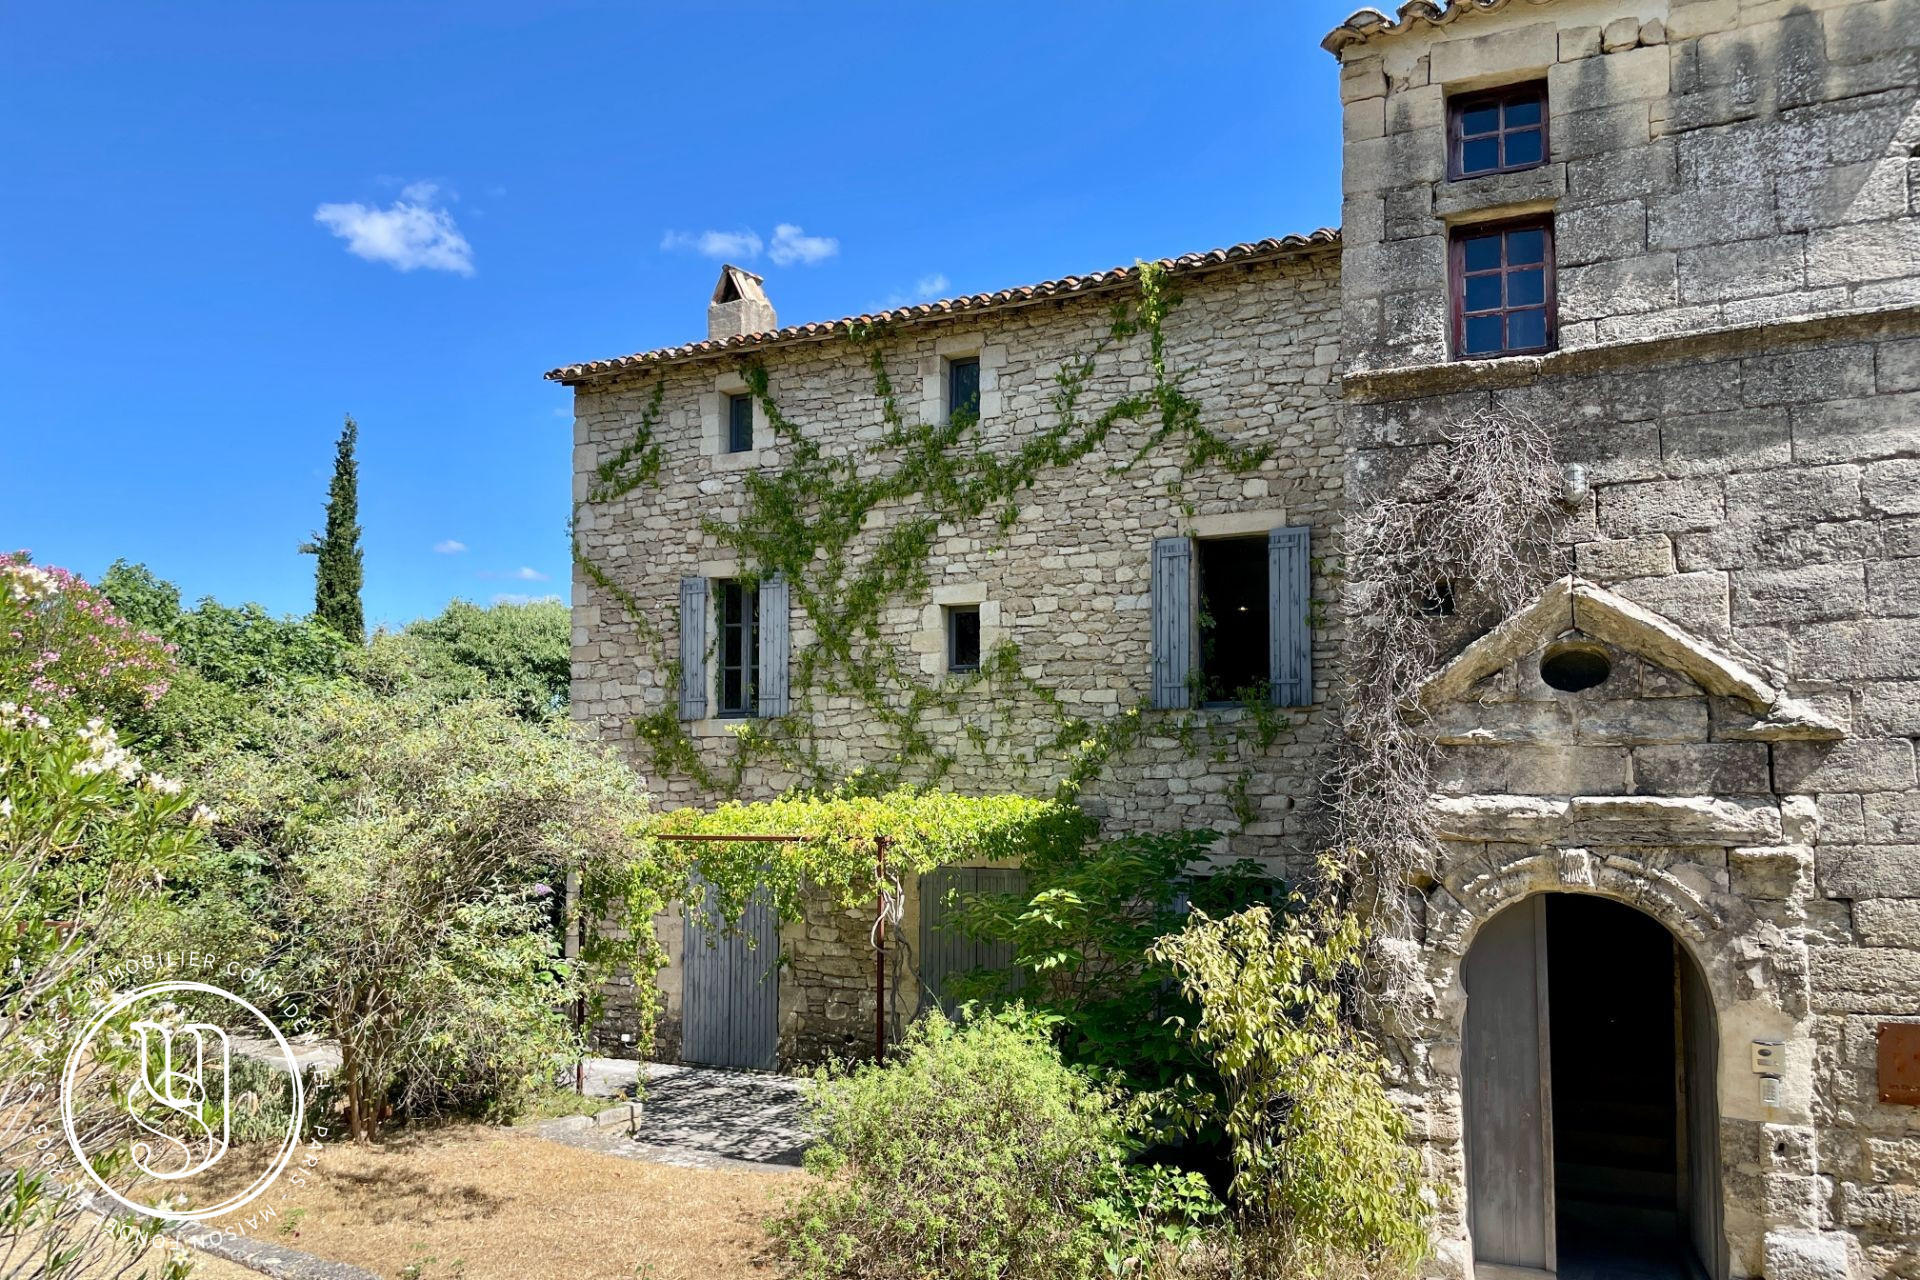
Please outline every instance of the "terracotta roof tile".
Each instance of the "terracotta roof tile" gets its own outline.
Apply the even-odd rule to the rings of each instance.
[[[1418,23],[1436,27],[1447,26],[1465,14],[1497,12],[1516,0],[1456,0],[1445,6],[1432,0],[1407,0],[1399,6],[1396,19],[1373,7],[1359,8],[1322,40],[1322,47],[1337,57],[1349,46],[1366,42],[1376,37],[1401,33]],[[1551,4],[1554,0],[1525,0],[1529,5]]]
[[[849,335],[856,326],[879,322],[908,323],[932,321],[968,313],[1021,305],[1056,297],[1118,287],[1138,277],[1135,265],[997,291],[929,302],[830,321],[788,326],[769,332],[698,341],[615,358],[572,364],[546,372],[547,379],[570,384],[644,367],[678,363],[718,354]],[[1158,261],[1158,265],[1175,275],[1201,271],[1228,264],[1282,257],[1316,247],[1338,244],[1338,230],[1323,227],[1308,234],[1271,238]]]

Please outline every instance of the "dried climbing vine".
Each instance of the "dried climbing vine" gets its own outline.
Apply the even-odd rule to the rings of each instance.
[[[842,782],[823,761],[810,729],[817,698],[852,696],[891,737],[896,766],[860,779],[861,786],[884,791],[912,773],[922,783],[940,783],[958,762],[957,749],[925,726],[930,716],[959,717],[968,692],[978,686],[1018,688],[1038,702],[1055,729],[1043,750],[1066,765],[1059,792],[1068,798],[1139,735],[1144,704],[1097,722],[1070,712],[1057,693],[1025,675],[1014,643],[994,645],[974,673],[929,679],[907,669],[883,629],[889,603],[925,597],[939,526],[986,523],[1002,538],[1018,524],[1021,498],[1045,474],[1084,461],[1125,425],[1147,428],[1140,445],[1108,470],[1116,475],[1173,449],[1179,467],[1167,490],[1178,494],[1186,477],[1203,468],[1244,475],[1260,467],[1271,449],[1241,447],[1210,429],[1167,358],[1164,321],[1179,302],[1157,264],[1141,263],[1137,295],[1112,306],[1106,333],[1056,370],[1049,425],[1008,454],[980,447],[977,414],[956,413],[943,423],[922,422],[904,412],[886,364],[891,330],[877,325],[856,331],[852,342],[863,352],[884,430],[876,449],[860,454],[830,453],[820,443],[831,431],[810,433],[783,412],[761,362],[748,358],[741,373],[787,458],[782,467],[745,474],[745,500],[738,521],[705,518],[702,532],[735,553],[751,579],[780,574],[811,623],[816,641],[795,654],[794,705],[787,715],[740,722],[729,762],[716,771],[689,737],[671,700],[634,723],[658,773],[687,776],[708,791],[737,795],[746,768],[755,760],[774,763],[817,789]],[[608,504],[659,482],[662,449],[656,437],[664,394],[664,379],[657,381],[630,441],[597,469],[585,503],[576,507],[573,555],[582,572],[627,612],[672,687],[680,672],[643,604],[585,552],[577,535],[583,507]],[[1106,359],[1143,340],[1150,383],[1095,411],[1087,404]],[[1189,749],[1202,734],[1219,759],[1238,727],[1188,714],[1175,729]],[[1245,724],[1264,748],[1287,721],[1259,698]],[[963,720],[967,740],[983,754],[991,747],[989,731]],[[869,529],[868,513],[890,505],[897,515]]]
[[[1485,411],[1456,424],[1392,489],[1350,518],[1346,540],[1346,632],[1342,690],[1342,727],[1326,782],[1334,874],[1383,939],[1406,939],[1413,925],[1406,889],[1431,870],[1435,843],[1431,814],[1433,741],[1423,729],[1417,691],[1461,637],[1478,634],[1537,595],[1556,572],[1555,538],[1564,485],[1549,434],[1541,424],[1513,410]]]

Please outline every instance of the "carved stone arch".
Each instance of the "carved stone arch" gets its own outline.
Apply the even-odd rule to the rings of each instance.
[[[1700,972],[1718,1010],[1731,1008],[1743,1001],[1716,953],[1728,926],[1728,914],[1667,869],[1620,857],[1597,855],[1583,849],[1534,849],[1502,867],[1472,876],[1460,893],[1441,885],[1429,897],[1427,945],[1428,980],[1437,997],[1435,1015],[1443,1027],[1458,1037],[1466,1003],[1461,967],[1481,927],[1502,912],[1540,893],[1579,893],[1608,898],[1640,911],[1674,935]]]

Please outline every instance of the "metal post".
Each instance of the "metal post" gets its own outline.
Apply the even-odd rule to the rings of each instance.
[[[887,872],[886,856],[888,840],[884,834],[876,835],[876,876],[875,981],[875,1060],[880,1063],[886,1056],[886,1006],[885,1001],[886,957],[886,939],[888,908],[885,884]]]

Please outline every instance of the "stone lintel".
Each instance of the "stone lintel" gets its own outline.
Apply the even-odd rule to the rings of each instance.
[[[1778,803],[1770,797],[1725,797],[1581,796],[1564,798],[1504,795],[1472,795],[1433,798],[1436,830],[1443,840],[1475,842],[1497,841],[1542,845],[1685,845],[1760,846],[1780,843],[1783,829]]]

